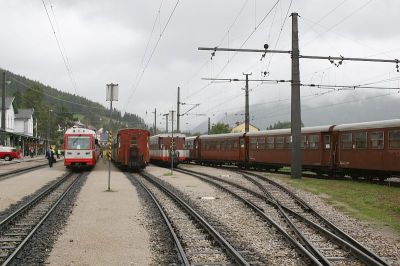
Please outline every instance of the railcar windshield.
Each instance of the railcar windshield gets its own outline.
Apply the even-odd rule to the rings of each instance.
[[[67,149],[90,149],[90,137],[88,136],[68,136],[67,141]]]

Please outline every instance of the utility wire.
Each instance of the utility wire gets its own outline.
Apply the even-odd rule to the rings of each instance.
[[[268,16],[274,9],[280,1],[281,0],[278,0],[266,14],[258,24],[252,31],[249,35],[241,45],[239,49],[241,49],[247,42],[258,29]],[[216,77],[218,78],[226,68],[232,60],[238,53],[239,52],[235,52],[234,54],[226,64],[225,64],[217,75]],[[212,84],[210,83],[208,83],[187,97],[186,100],[190,98],[199,93]]]
[[[132,92],[128,99],[127,103],[124,108],[125,111],[132,98],[134,94],[139,86],[143,76],[153,56],[166,29],[169,24],[172,17],[178,5],[180,0],[177,0],[177,1],[172,11],[169,16],[167,21],[157,41],[143,69],[139,77],[139,79],[135,86],[134,87]]]
[[[63,61],[69,77],[76,94],[77,94],[76,85],[75,87],[76,83],[74,80],[71,69],[70,69],[67,58],[62,49],[60,43],[60,41],[57,36],[54,26],[52,22],[44,0],[42,0],[43,5],[45,9],[49,22],[54,36],[56,40],[57,45]],[[55,19],[54,12],[53,14],[53,15]]]

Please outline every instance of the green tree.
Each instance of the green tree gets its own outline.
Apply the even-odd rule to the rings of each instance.
[[[286,121],[282,122],[279,121],[275,123],[274,123],[273,127],[271,124],[268,128],[267,126],[267,129],[282,129],[291,128],[291,123],[290,121]],[[303,121],[301,124],[301,127],[304,127]]]
[[[210,134],[218,134],[229,133],[231,131],[229,127],[229,125],[222,123],[218,123],[214,125],[213,125],[210,131]]]

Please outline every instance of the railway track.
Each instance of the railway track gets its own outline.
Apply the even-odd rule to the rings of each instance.
[[[40,227],[51,213],[57,206],[77,181],[87,173],[67,173],[62,178],[47,189],[32,199],[27,203],[11,214],[0,222],[0,264],[4,266],[13,262],[19,253]]]
[[[281,186],[276,186],[275,189],[271,188],[272,184],[268,182],[261,176],[251,173],[241,173],[248,182],[241,180],[232,181],[233,178],[226,179],[186,169],[182,170],[180,169],[183,173],[190,174],[213,184],[234,195],[243,201],[247,201],[264,212],[272,221],[281,226],[290,237],[296,241],[297,245],[302,247],[312,254],[315,264],[326,265],[365,265],[388,265],[385,261],[342,231],[325,219],[304,202],[288,191]],[[269,187],[263,183],[271,184]],[[279,194],[279,190],[284,191]],[[303,252],[300,247],[299,252]]]
[[[251,262],[251,259],[246,259],[244,255],[233,247],[222,235],[217,229],[197,212],[175,193],[164,185],[155,177],[143,171],[140,175],[142,178],[137,180],[153,200],[162,216],[174,241],[175,245],[180,261],[184,265],[250,265],[259,264],[256,262]],[[131,175],[129,176],[133,178],[138,178]]]

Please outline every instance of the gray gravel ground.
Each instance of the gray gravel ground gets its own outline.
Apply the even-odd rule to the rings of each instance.
[[[148,194],[137,181],[137,179],[132,177],[128,175],[128,178],[131,182],[136,188],[140,200],[140,204],[142,207],[140,212],[144,215],[140,215],[141,222],[149,233],[150,239],[150,248],[152,252],[151,265],[174,265],[178,260],[177,254],[174,248],[174,244],[162,218],[157,208]]]
[[[246,250],[249,256],[260,265],[305,265],[301,258],[293,248],[289,246],[281,235],[273,228],[242,203],[238,201],[228,194],[198,179],[177,173],[172,176],[165,176],[162,174],[169,170],[161,168],[149,167],[147,171],[167,182],[182,194],[184,194],[185,199],[205,217],[214,224],[219,224],[218,228],[226,239],[234,246],[240,250]],[[214,197],[214,199],[204,199],[203,196]],[[200,167],[201,171],[205,171],[205,167]],[[214,174],[220,170],[214,169]]]

